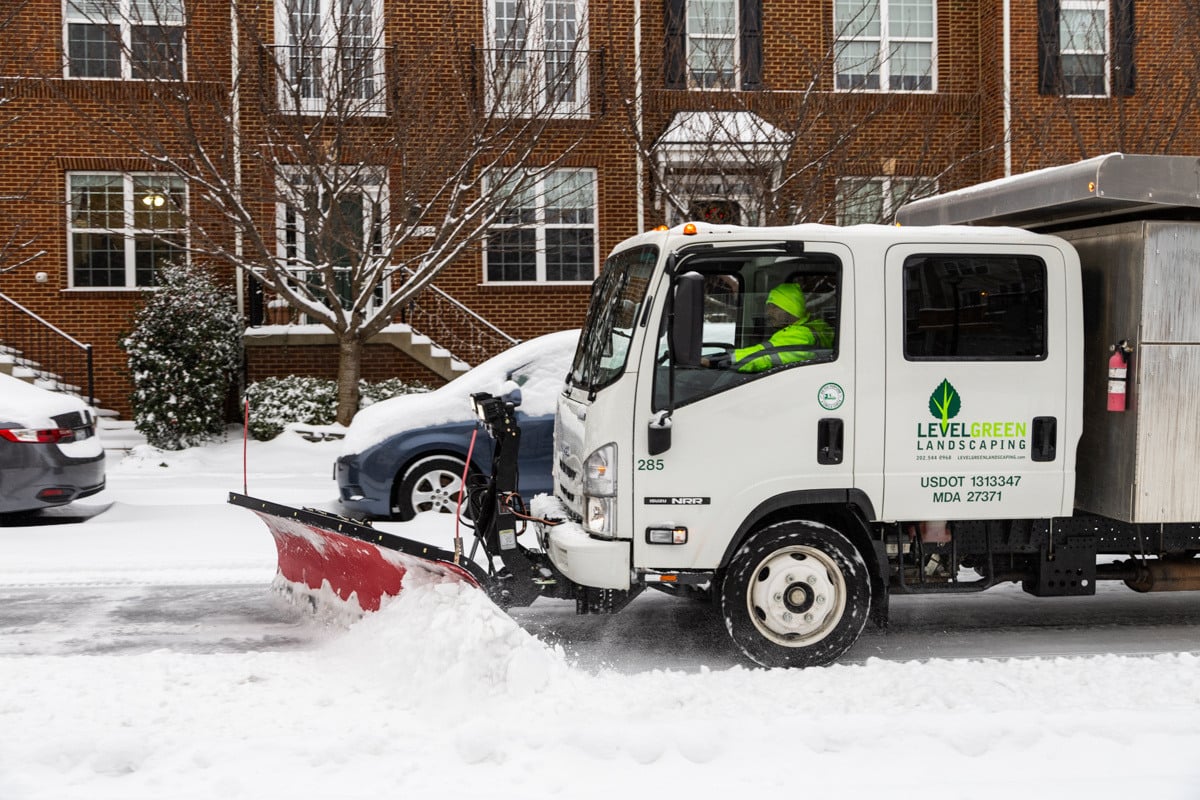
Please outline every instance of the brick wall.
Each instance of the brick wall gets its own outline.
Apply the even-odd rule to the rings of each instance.
[[[788,171],[822,156],[781,205],[814,214],[830,207],[841,175],[939,175],[941,189],[952,189],[1004,174],[1001,0],[937,0],[937,94],[832,92],[833,0],[763,0],[763,92],[667,91],[661,69],[663,25],[661,0],[644,0],[645,142],[652,143],[679,111],[704,109],[751,110],[778,127],[802,132]],[[61,0],[33,0],[0,35],[0,74],[24,76],[0,80],[8,103],[1,105],[0,200],[0,241],[27,241],[29,246],[4,258],[40,254],[27,266],[0,274],[0,289],[72,335],[95,346],[97,394],[104,406],[128,413],[129,384],[117,342],[139,300],[139,291],[69,290],[66,234],[66,173],[73,169],[134,169],[146,166],[128,146],[138,119],[123,112],[137,105],[153,116],[156,99],[139,84],[61,79]],[[1116,150],[1180,154],[1200,152],[1200,122],[1194,90],[1200,27],[1182,0],[1136,4],[1138,93],[1128,98],[1063,98],[1038,95],[1036,2],[1015,0],[1012,5],[1012,161],[1015,172]],[[631,88],[633,0],[592,2],[590,48],[604,51],[593,81],[593,118],[567,165],[594,168],[598,173],[597,248],[600,259],[619,241],[638,232],[637,167],[623,98]],[[582,324],[590,286],[486,284],[478,247],[440,275],[436,285],[512,336],[523,339]],[[475,0],[453,0],[455,25],[440,2],[402,4],[387,0],[387,37],[403,63],[438,72],[440,52],[465,60],[482,42],[482,4]],[[227,3],[193,3],[196,12],[187,35],[191,91],[228,95],[230,33]],[[259,53],[245,42],[274,39],[270,2],[245,6],[242,126],[247,147],[262,145],[266,88],[261,81]],[[335,350],[306,347],[249,353],[249,379],[288,372],[332,376]],[[435,379],[391,347],[369,347],[365,377]],[[648,227],[664,220],[649,180],[643,199]],[[578,134],[579,123],[566,121],[545,136],[548,147]],[[231,269],[216,267],[219,278],[233,286]],[[248,172],[248,186],[266,178]],[[388,133],[387,119],[370,123]],[[275,213],[264,203],[263,219]]]

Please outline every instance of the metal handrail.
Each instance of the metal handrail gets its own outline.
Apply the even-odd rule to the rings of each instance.
[[[399,312],[400,321],[410,325],[415,332],[427,337],[435,344],[447,350],[456,358],[474,366],[520,342],[437,286],[428,285],[408,302]],[[405,266],[402,271],[411,276],[412,270]]]
[[[81,342],[10,297],[0,292],[0,298],[6,305],[0,305],[0,341],[17,350],[26,362],[40,364],[39,373],[57,389],[77,393],[80,386],[86,385],[88,403],[95,406],[93,345]],[[76,349],[82,351],[84,358],[83,365],[71,365],[69,354]]]

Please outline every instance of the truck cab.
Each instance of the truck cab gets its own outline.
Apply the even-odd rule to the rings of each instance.
[[[793,226],[777,229],[689,224],[632,238],[615,249],[597,280],[584,331],[556,416],[555,500],[568,521],[545,532],[546,549],[555,567],[576,584],[606,592],[631,592],[643,586],[710,585],[738,645],[759,663],[793,665],[828,661],[854,642],[871,608],[882,616],[896,556],[922,537],[935,541],[953,520],[1048,518],[1071,514],[1082,411],[1080,268],[1073,249],[1059,238],[1010,229]]]

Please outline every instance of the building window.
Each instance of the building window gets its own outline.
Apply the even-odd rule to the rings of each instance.
[[[1059,27],[1060,59],[1061,76],[1064,92],[1069,95],[1107,95],[1108,12],[1106,0],[1063,0],[1060,10]]]
[[[838,90],[905,91],[935,91],[936,18],[934,0],[834,0],[835,48],[835,85]]]
[[[759,89],[762,85],[762,0],[665,0],[665,24],[664,81],[667,89]]]
[[[688,81],[691,88],[734,88],[737,72],[737,0],[688,0],[686,8]]]
[[[1135,94],[1136,68],[1134,56],[1135,24],[1133,0],[1038,0],[1039,90],[1040,94],[1084,97],[1129,96]]]
[[[332,109],[341,114],[382,113],[385,109],[383,28],[380,0],[276,0],[276,65],[281,106],[302,113],[321,113]]]
[[[68,77],[158,80],[180,80],[184,78],[184,23],[183,0],[66,0],[65,20],[66,68]]]
[[[487,41],[486,51],[490,98],[497,107],[507,113],[532,115],[543,113],[573,115],[588,112],[588,52],[585,26],[586,6],[584,0],[488,0]]]
[[[552,172],[521,191],[507,192],[501,189],[497,197],[504,199],[505,209],[485,241],[485,279],[489,282],[581,282],[594,280],[596,265],[596,177],[593,169],[560,169]]]
[[[907,360],[1040,360],[1046,358],[1046,268],[1042,259],[1032,256],[965,255],[935,254],[911,256],[904,261],[905,332],[904,351]]]
[[[925,178],[871,177],[867,178],[844,178],[838,180],[837,201],[837,221],[839,225],[868,224],[888,224],[894,219],[896,211],[905,203],[933,194],[938,190],[936,181]]]
[[[68,178],[69,206],[69,257],[72,288],[145,287],[155,285],[158,269],[165,263],[186,261],[186,188],[181,178],[159,174],[69,173]]]

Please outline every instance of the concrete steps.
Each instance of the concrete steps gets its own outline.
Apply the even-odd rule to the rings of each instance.
[[[451,380],[470,369],[469,365],[458,359],[444,349],[435,345],[429,338],[414,332],[409,325],[392,324],[369,340],[368,344],[388,344],[405,353],[416,361],[447,380]],[[285,326],[267,326],[246,329],[243,340],[246,347],[315,346],[327,346],[336,345],[336,340],[332,332],[320,325],[289,325]]]

